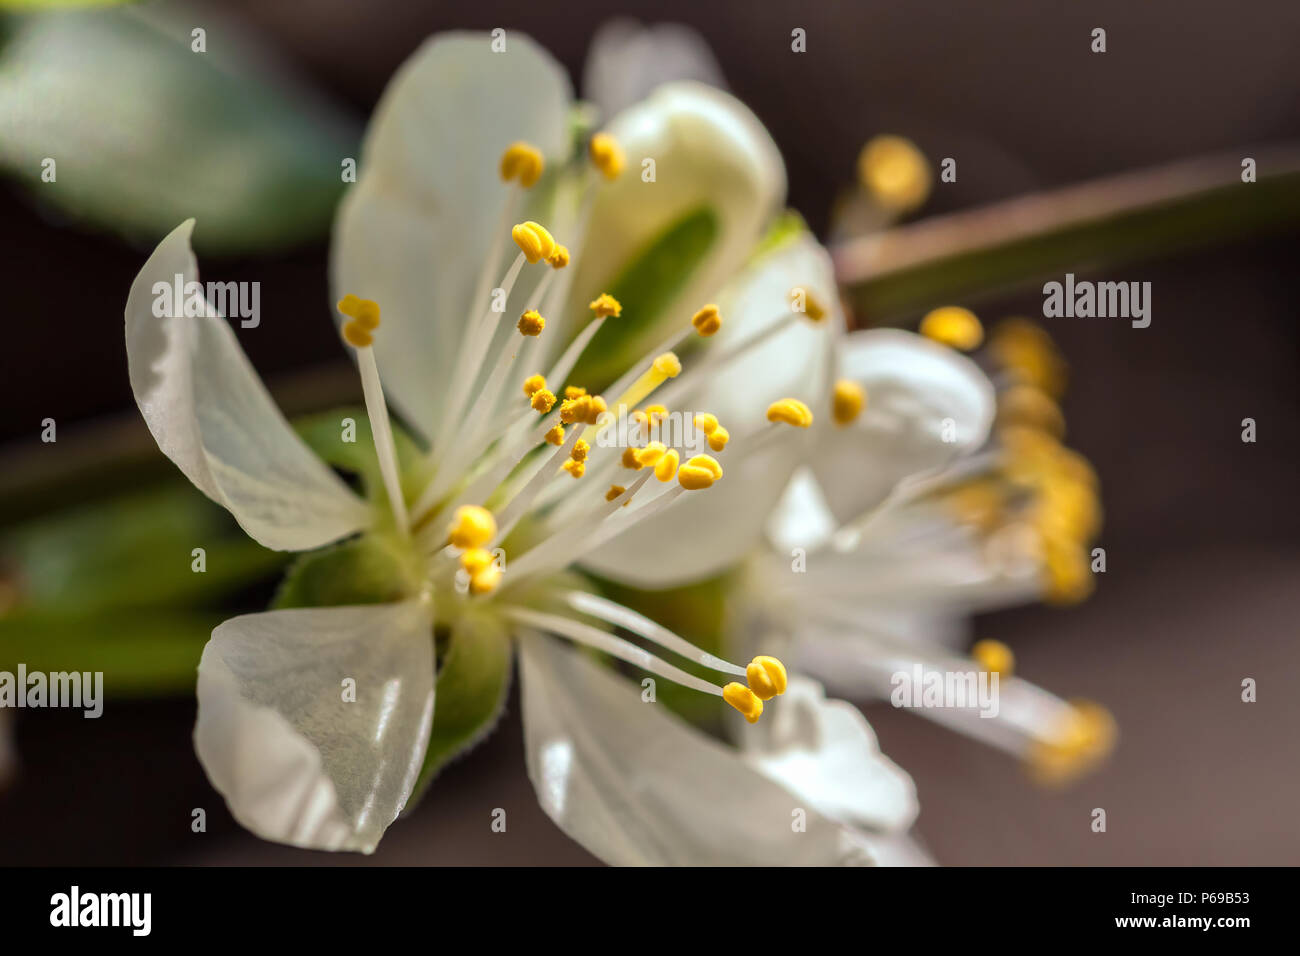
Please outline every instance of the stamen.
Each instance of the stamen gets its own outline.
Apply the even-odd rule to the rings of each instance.
[[[861,384],[847,379],[842,379],[835,382],[832,399],[832,417],[836,425],[842,427],[850,424],[856,420],[864,409],[867,402],[867,392]]]
[[[530,220],[516,225],[511,229],[511,236],[529,264],[534,264],[551,256],[556,250],[556,241],[549,231],[540,224]]]
[[[761,699],[749,688],[737,682],[730,682],[722,690],[722,695],[724,700],[743,715],[746,721],[752,724],[757,723],[763,712],[763,704]]]
[[[781,661],[772,656],[756,656],[748,666],[745,673],[751,690],[760,701],[765,701],[786,692],[788,681],[787,671]]]
[[[612,135],[601,131],[593,136],[589,144],[589,155],[592,162],[607,180],[612,181],[618,178],[625,166],[625,156],[621,147]]]
[[[523,384],[523,393],[530,399],[538,392],[546,388],[547,381],[545,377],[539,374],[535,374],[526,379]]]
[[[523,312],[517,324],[518,331],[524,336],[538,337],[546,326],[546,319],[534,309]]]
[[[589,308],[594,312],[596,318],[617,317],[621,315],[622,307],[620,302],[609,293],[601,293],[596,299],[589,304]]]
[[[377,303],[348,294],[338,304],[339,311],[350,319],[343,325],[343,336],[356,350],[364,398],[381,475],[397,529],[401,535],[409,534],[409,520],[401,485],[396,450],[382,386],[372,345],[374,331],[380,326],[380,310]]]
[[[1005,644],[999,641],[988,639],[982,639],[971,646],[971,655],[974,661],[985,671],[998,674],[1001,678],[1008,678],[1012,676],[1014,665],[1014,655],[1011,649]]]
[[[675,353],[668,351],[655,357],[647,368],[626,389],[614,403],[615,407],[622,405],[631,407],[636,405],[668,379],[679,375],[682,369],[681,363]]]
[[[528,143],[520,141],[512,144],[504,151],[500,163],[500,174],[503,181],[508,182],[517,179],[524,189],[532,188],[541,176],[545,167],[544,157],[538,148]]]
[[[689,491],[706,489],[723,476],[723,470],[714,458],[708,455],[696,455],[678,469],[677,476],[680,488],[674,489],[674,493],[680,491]],[[670,497],[671,493],[662,497]]]
[[[448,525],[448,543],[454,547],[464,549],[483,548],[497,533],[497,523],[491,512],[479,505],[465,505],[456,509],[452,522]]]
[[[670,449],[654,464],[654,472],[656,477],[660,482],[665,483],[672,481],[677,474],[680,457],[677,449]]]
[[[813,419],[812,412],[804,402],[792,398],[785,398],[771,404],[768,409],[766,415],[768,421],[784,423],[795,427],[806,428],[811,426]]]
[[[858,160],[858,176],[861,183],[881,206],[893,213],[903,213],[920,205],[930,193],[932,175],[926,156],[909,140],[895,135],[881,135],[872,139],[863,147]]]
[[[961,351],[969,351],[979,346],[984,338],[983,328],[978,319],[970,310],[956,306],[946,306],[931,311],[925,315],[920,324],[921,334],[935,341]]]
[[[722,319],[718,307],[714,304],[708,304],[697,311],[692,318],[692,325],[701,337],[710,337],[718,332],[722,325]]]

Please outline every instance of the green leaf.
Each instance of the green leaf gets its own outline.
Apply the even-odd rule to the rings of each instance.
[[[49,514],[9,530],[0,541],[0,563],[22,609],[64,616],[85,616],[117,609],[172,607],[215,606],[224,596],[271,577],[288,562],[287,556],[264,548],[247,538],[227,513],[187,484],[160,485],[141,493],[110,498],[87,506]],[[193,549],[204,548],[205,572],[193,571]]]
[[[710,206],[700,206],[686,213],[649,242],[621,273],[602,287],[622,303],[624,313],[621,318],[608,320],[596,335],[571,376],[571,381],[591,383],[597,388],[609,383],[625,371],[628,364],[655,345],[651,336],[655,331],[638,322],[636,317],[658,315],[688,281],[719,235],[720,225],[717,214]]]
[[[410,594],[416,581],[416,571],[403,561],[400,549],[393,547],[382,536],[368,535],[363,537],[301,555],[293,563],[280,586],[272,605],[275,609],[374,604],[398,601]]]
[[[458,622],[445,651],[438,676],[433,727],[423,766],[407,808],[407,813],[418,803],[439,771],[451,760],[473,747],[493,729],[503,710],[510,683],[512,654],[509,634],[501,624],[486,615],[466,615]]]
[[[281,69],[262,68],[269,57],[227,19],[204,14],[205,52],[192,50],[192,18],[153,5],[128,9],[59,11],[6,18],[7,40],[0,52],[0,167],[27,184],[34,198],[78,220],[153,243],[189,216],[199,220],[195,236],[200,252],[244,253],[280,247],[325,235],[342,189],[342,160],[357,157],[357,124],[309,89],[287,83]],[[54,160],[54,181],[46,181],[47,160]]]
[[[116,611],[82,618],[41,612],[21,613],[0,619],[0,670],[14,671],[20,662],[30,671],[103,671],[106,697],[184,693],[193,689],[201,651],[212,631],[227,615],[215,612],[193,613],[174,611]]]

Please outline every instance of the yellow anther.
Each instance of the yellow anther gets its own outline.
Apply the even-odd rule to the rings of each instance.
[[[537,393],[546,388],[546,381],[544,376],[540,374],[535,374],[526,379],[523,384],[523,391],[526,396],[531,398]]]
[[[724,686],[722,695],[724,700],[743,715],[749,723],[757,723],[763,711],[763,703],[749,688],[737,682],[731,682]]]
[[[1026,318],[1008,318],[994,325],[989,337],[989,350],[997,362],[1008,370],[1019,380],[1042,390],[1057,400],[1063,395],[1067,377],[1066,364],[1050,335],[1038,324]]]
[[[1046,587],[1045,601],[1057,605],[1066,605],[1078,603],[1090,595],[1095,585],[1087,552],[1077,541],[1046,533],[1042,541]]]
[[[638,468],[653,467],[667,453],[668,449],[662,442],[652,441],[643,448],[639,449],[632,449]]]
[[[721,452],[726,446],[730,438],[729,431],[724,427],[720,425],[707,436],[707,442],[711,450],[717,452]]]
[[[585,462],[570,458],[564,462],[562,468],[571,475],[574,479],[581,479],[585,473]]]
[[[1092,701],[1073,701],[1050,739],[1036,744],[1028,754],[1029,769],[1040,782],[1051,784],[1063,784],[1089,770],[1106,757],[1112,749],[1116,738],[1116,723],[1107,709]]]
[[[674,352],[665,352],[655,358],[653,362],[653,370],[667,378],[673,378],[680,374],[682,367],[680,360]]]
[[[534,337],[540,335],[546,324],[546,319],[535,310],[529,309],[522,314],[517,324],[517,328],[522,335]]]
[[[894,212],[901,213],[916,208],[928,197],[931,188],[932,174],[927,158],[912,142],[899,136],[883,135],[874,138],[865,145],[858,158],[858,176],[861,183],[879,204]]]
[[[982,639],[973,644],[970,651],[972,659],[985,671],[998,674],[1002,679],[1012,676],[1015,660],[1012,650],[1005,644],[999,641],[990,639]]]
[[[837,425],[845,426],[854,422],[865,408],[867,401],[867,394],[863,386],[856,382],[846,379],[835,382],[832,399],[832,418]]]
[[[487,509],[477,505],[463,505],[457,509],[448,528],[448,542],[455,547],[464,549],[481,548],[495,536],[497,529],[495,518]]]
[[[561,421],[565,424],[585,423],[591,410],[591,396],[583,395],[576,398],[566,400],[562,402],[560,412]]]
[[[1043,390],[1031,384],[1015,384],[1002,391],[998,396],[997,421],[999,427],[1014,425],[1029,427],[1043,431],[1058,439],[1063,438],[1065,431],[1065,418],[1058,404]]]
[[[792,311],[803,314],[808,319],[813,322],[820,322],[829,314],[827,308],[811,289],[803,286],[791,288],[788,297]]]
[[[362,326],[358,320],[351,319],[342,326],[342,334],[347,343],[357,348],[369,347],[373,342],[373,336],[371,332]]]
[[[637,458],[639,449],[630,447],[624,449],[621,458],[621,463],[624,468],[636,470],[642,467]]]
[[[571,451],[570,455],[571,459],[581,462],[585,461],[590,451],[590,443],[580,438],[575,444]]]
[[[503,152],[500,164],[500,173],[502,180],[507,182],[517,179],[522,187],[529,188],[536,183],[544,171],[545,161],[541,151],[531,144],[524,142],[514,142]]]
[[[338,302],[337,307],[340,312],[359,323],[362,328],[372,332],[380,326],[380,309],[377,303],[371,300],[361,299],[354,295],[348,293]]]
[[[695,455],[678,469],[677,476],[679,484],[687,490],[699,490],[707,488],[722,477],[723,473],[721,466],[710,455]]]
[[[983,328],[978,318],[970,310],[957,306],[946,306],[931,311],[925,315],[920,324],[921,334],[935,341],[961,351],[969,351],[977,347],[982,343],[984,336]]]
[[[770,656],[757,656],[746,666],[746,676],[751,690],[759,700],[766,701],[785,692],[788,682],[787,670],[780,660]]]
[[[570,261],[570,254],[569,250],[566,246],[557,243],[552,254],[546,257],[546,261],[555,269],[561,269],[567,266]]]
[[[693,421],[694,426],[702,431],[706,435],[710,435],[720,426],[717,417],[710,413],[699,413],[694,416]]]
[[[512,229],[512,237],[529,264],[536,263],[552,255],[555,251],[556,243],[553,237],[546,228],[533,221],[527,221],[516,225]]]
[[[563,444],[565,437],[565,431],[563,425],[557,424],[547,431],[544,437],[546,442],[557,447]]]
[[[681,457],[676,449],[670,449],[655,463],[654,473],[657,480],[665,483],[670,481],[675,477]]]
[[[471,578],[494,563],[492,553],[483,548],[472,548],[464,551],[460,558],[460,564]]]
[[[607,180],[611,181],[618,178],[625,165],[625,156],[622,149],[614,137],[607,133],[602,132],[596,134],[591,138],[589,146],[589,155],[593,164],[597,167]]]
[[[612,502],[625,492],[627,490],[622,486],[612,484],[605,494],[605,500],[608,502]]]
[[[588,394],[585,388],[578,386],[566,386],[563,393],[565,399],[576,399]]]
[[[469,589],[471,594],[478,595],[493,592],[498,586],[502,576],[502,570],[493,563],[470,576]]]
[[[806,404],[796,399],[790,398],[785,398],[771,404],[767,410],[766,417],[771,422],[778,422],[788,424],[796,427],[807,428],[812,424],[813,418],[812,412]]]
[[[550,412],[556,401],[556,396],[549,389],[543,388],[532,395],[530,402],[531,407],[535,410],[544,414]]]
[[[722,319],[718,307],[714,304],[708,304],[699,309],[692,318],[692,325],[700,336],[707,337],[714,335],[721,329]]]
[[[602,396],[591,396],[588,414],[585,420],[586,424],[591,425],[597,425],[601,416],[608,411],[607,403]]]
[[[618,300],[608,293],[603,293],[588,305],[593,312],[596,318],[619,317],[621,313],[622,307]]]

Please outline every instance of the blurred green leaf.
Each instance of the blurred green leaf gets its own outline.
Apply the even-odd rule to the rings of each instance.
[[[152,242],[192,215],[197,219],[196,241],[202,252],[248,252],[286,245],[326,234],[341,190],[341,160],[357,157],[357,125],[307,88],[298,86],[270,66],[266,55],[212,8],[186,15],[183,8],[149,6],[116,10],[65,10],[8,16],[3,21],[4,44],[0,48],[0,167],[29,185],[37,200],[78,220]],[[205,29],[205,52],[192,51],[191,28]],[[42,181],[43,162],[54,160],[54,182]]]
[[[296,559],[282,582],[272,605],[275,609],[386,603],[401,600],[409,589],[409,576],[396,551],[385,546],[384,539],[376,536],[367,536],[301,555]]]
[[[361,478],[365,494],[374,499],[382,509],[387,509],[387,499],[376,454],[368,414],[363,406],[347,406],[328,411],[301,417],[293,421],[294,428],[312,450],[326,462],[335,468],[357,475]],[[419,444],[398,422],[392,421],[392,429],[404,494],[409,500],[417,496],[429,476],[429,468]],[[345,418],[355,423],[353,441],[343,441]]]

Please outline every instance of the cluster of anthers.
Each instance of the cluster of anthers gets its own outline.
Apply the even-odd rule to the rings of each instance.
[[[675,349],[692,336],[707,342],[724,322],[717,305],[703,305],[680,330],[609,386],[610,401],[566,380],[603,324],[624,310],[615,297],[603,292],[589,304],[593,316],[547,371],[528,374],[518,392],[507,386],[517,366],[527,362],[548,325],[546,317],[568,294],[561,276],[573,261],[570,251],[543,224],[529,220],[508,227],[522,191],[542,180],[547,168],[540,150],[526,143],[514,143],[500,158],[501,179],[515,185],[480,275],[474,302],[480,311],[467,327],[433,448],[421,471],[431,476],[410,507],[403,495],[394,443],[373,345],[381,322],[378,304],[348,294],[338,303],[344,340],[355,350],[381,472],[397,536],[412,545],[425,571],[418,595],[436,608],[500,593],[496,607],[509,618],[595,648],[690,687],[720,696],[753,723],[767,701],[786,690],[786,669],[774,658],[760,655],[744,668],[707,653],[635,612],[586,592],[557,592],[572,609],[656,643],[711,669],[746,679],[719,686],[681,670],[602,628],[511,602],[520,585],[557,572],[621,532],[660,513],[684,493],[705,491],[724,477],[716,454],[752,455],[785,426],[807,428],[813,420],[808,405],[791,397],[771,404],[766,415],[771,424],[735,439],[715,415],[703,411],[692,418],[713,453],[689,455],[652,437],[656,426],[668,415],[668,402],[681,407],[709,376],[799,320],[821,321],[827,310],[803,289],[792,290],[790,308],[744,340],[698,350],[698,362],[686,376]],[[590,139],[586,199],[572,228],[581,233],[600,179],[615,180],[626,162],[617,141],[600,132]],[[499,317],[525,267],[546,268],[512,330]],[[630,410],[632,431],[622,455],[595,455],[596,439]],[[620,466],[641,474],[598,495],[563,481],[599,472],[601,488]],[[519,251],[495,285],[507,234]],[[650,477],[676,485],[656,495],[641,494]],[[525,518],[527,533],[510,536]],[[641,406],[654,393],[658,401]]]

